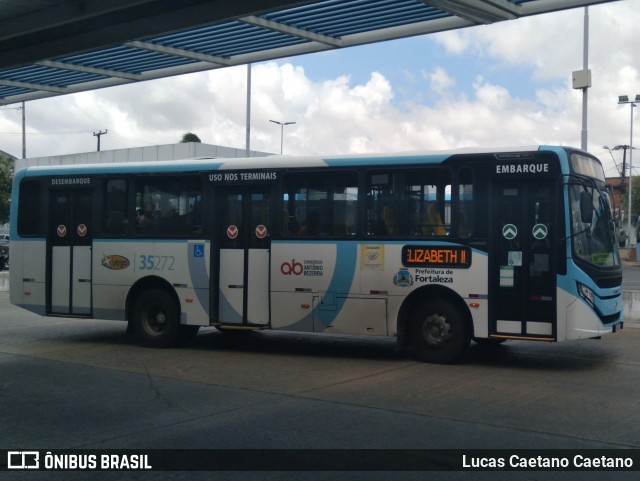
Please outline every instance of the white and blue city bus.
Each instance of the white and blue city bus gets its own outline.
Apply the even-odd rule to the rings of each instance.
[[[622,327],[622,274],[610,204],[601,163],[587,152],[567,148],[542,146],[533,148],[432,152],[373,156],[308,157],[277,157],[242,159],[198,159],[178,161],[24,168],[15,175],[11,208],[11,302],[40,315],[125,320],[146,346],[170,346],[194,336],[200,326],[214,326],[223,331],[263,329],[396,337],[399,347],[411,349],[422,361],[445,363],[457,361],[473,339],[482,343],[499,343],[506,339],[552,341],[600,337]]]

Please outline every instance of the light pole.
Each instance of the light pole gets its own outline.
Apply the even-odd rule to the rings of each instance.
[[[628,200],[628,231],[629,236],[631,233],[632,197],[632,165],[633,143],[633,110],[636,106],[636,102],[640,102],[640,95],[636,94],[635,100],[629,100],[628,95],[619,96],[618,104],[630,104],[630,133],[629,156],[629,177]],[[631,236],[630,235],[628,260],[631,260]]]
[[[273,120],[268,120],[271,122],[280,125],[281,129],[281,146],[280,153],[282,156],[283,152],[283,136],[284,126],[289,125],[295,124],[297,122],[281,122]]]
[[[246,110],[246,158],[250,157],[250,141],[251,119],[251,84],[252,76],[251,63],[247,63],[247,77]]]

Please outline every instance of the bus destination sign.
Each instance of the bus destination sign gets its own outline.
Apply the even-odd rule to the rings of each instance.
[[[262,170],[223,171],[218,171],[208,174],[209,181],[218,184],[245,184],[271,182],[277,180],[277,171],[260,169]]]
[[[551,173],[551,167],[549,162],[531,162],[529,163],[500,163],[495,165],[495,173],[499,175],[511,174],[516,175],[543,175]]]
[[[471,263],[471,248],[464,246],[428,246],[406,245],[402,248],[402,262],[405,267],[443,267],[466,268],[470,267]]]
[[[51,186],[74,186],[91,185],[91,178],[83,176],[84,177],[78,177],[70,176],[68,177],[55,177],[51,179]]]

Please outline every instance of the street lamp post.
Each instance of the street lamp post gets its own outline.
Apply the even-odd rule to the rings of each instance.
[[[271,122],[280,125],[281,129],[281,146],[280,153],[282,156],[283,152],[283,136],[284,126],[289,125],[295,124],[297,122],[281,122],[273,120],[268,120]]]
[[[628,95],[619,96],[618,104],[630,104],[630,133],[629,156],[629,177],[628,200],[628,231],[629,236],[631,233],[632,197],[632,166],[633,144],[633,110],[636,106],[636,102],[640,102],[640,95],[636,94],[635,100],[629,100]],[[630,236],[629,247],[628,260],[631,260],[631,236]]]

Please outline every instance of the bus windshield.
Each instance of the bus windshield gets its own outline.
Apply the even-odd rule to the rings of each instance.
[[[611,206],[608,194],[604,189],[597,188],[596,182],[583,183],[570,185],[570,192],[572,225],[573,252],[576,257],[593,265],[601,267],[609,267],[620,266],[620,259],[614,236],[614,227]],[[593,216],[590,223],[582,223],[580,203],[581,193],[587,191],[593,200]]]

